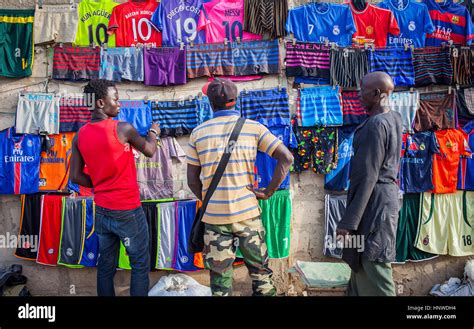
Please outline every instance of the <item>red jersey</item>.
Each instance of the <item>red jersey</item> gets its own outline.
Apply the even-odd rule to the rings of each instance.
[[[447,129],[443,130],[439,130],[435,132],[440,149],[440,153],[433,156],[433,165],[432,180],[434,188],[432,193],[455,193],[457,188],[458,172],[459,163],[461,155],[464,156],[470,156],[471,154],[468,145],[468,136],[464,131],[456,129]]]
[[[94,123],[91,122],[82,127],[78,134],[78,148],[83,158],[92,181],[94,193],[94,199],[97,205],[101,207],[113,210],[131,210],[141,206],[135,163],[132,147],[128,143],[124,144],[119,140],[117,132],[117,126],[119,121],[109,119]]]
[[[386,47],[387,45],[388,33],[395,36],[399,35],[400,31],[398,24],[393,14],[390,10],[384,9],[368,4],[366,8],[362,11],[357,11],[350,2],[349,6],[352,12],[357,31],[353,34],[353,38],[358,37],[364,37],[367,39],[373,39],[376,47]]]
[[[151,17],[157,8],[159,3],[154,0],[150,0],[143,2],[134,2],[130,0],[127,2],[119,5],[114,8],[109,22],[108,31],[109,34],[116,33],[116,47],[127,47],[134,46],[139,43],[156,47],[160,47],[162,44],[162,37],[161,32],[158,31],[151,22]]]

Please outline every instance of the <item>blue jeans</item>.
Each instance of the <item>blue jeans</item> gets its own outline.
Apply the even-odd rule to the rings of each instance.
[[[111,210],[96,206],[96,230],[99,240],[99,251],[97,281],[97,292],[99,296],[115,296],[114,283],[114,278],[118,263],[120,244],[120,240],[124,245],[130,259],[131,273],[130,296],[147,296],[149,287],[149,278],[150,264],[148,224],[142,207],[125,211]]]

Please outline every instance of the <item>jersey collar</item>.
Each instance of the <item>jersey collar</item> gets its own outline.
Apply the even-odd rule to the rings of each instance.
[[[214,118],[218,117],[229,116],[239,116],[240,118],[240,112],[236,110],[220,110],[215,112],[214,113]]]

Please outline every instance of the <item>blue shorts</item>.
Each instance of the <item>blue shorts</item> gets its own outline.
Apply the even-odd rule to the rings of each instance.
[[[101,62],[99,75],[100,79],[104,79],[112,81],[116,81],[120,82],[123,79],[131,81],[144,81],[144,70],[143,49],[135,47],[127,47],[123,48],[110,48],[101,50]]]
[[[188,241],[197,210],[196,205],[197,202],[194,200],[192,201],[182,201],[178,202],[177,206],[178,220],[177,219],[178,225],[177,231],[178,237],[176,252],[174,257],[173,268],[178,271],[195,271],[200,270],[194,264],[194,254],[190,254],[187,250],[188,246]]]
[[[120,100],[120,112],[117,117],[113,118],[116,120],[128,122],[136,128],[140,135],[146,136],[148,131],[152,124],[152,117],[150,103],[144,101],[124,100]]]
[[[82,257],[80,264],[81,265],[89,267],[96,267],[99,253],[99,242],[98,237],[95,231],[95,207],[92,199],[85,199],[85,205],[86,209],[82,212],[85,214],[85,225],[86,227],[84,243]]]
[[[334,88],[332,87],[317,87],[313,88],[300,89],[300,111],[301,123],[303,127],[324,126],[341,126],[343,123],[343,118],[341,98],[339,87]]]

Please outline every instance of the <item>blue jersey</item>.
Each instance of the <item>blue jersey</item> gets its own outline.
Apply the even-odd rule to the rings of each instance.
[[[258,184],[258,188],[266,188],[270,183],[272,179],[274,171],[277,165],[277,161],[268,155],[262,152],[258,151],[256,161],[256,180]],[[279,127],[269,128],[269,131],[283,142],[286,147],[297,148],[297,143],[296,138],[290,125],[285,127]],[[288,189],[290,186],[290,175],[288,174],[278,189]]]
[[[433,189],[432,176],[432,159],[434,154],[440,152],[438,143],[434,133],[432,132],[423,132],[412,135],[405,135],[406,139],[403,144],[402,148],[402,152],[404,152],[400,165],[400,189],[406,193],[417,193],[429,191]]]
[[[400,29],[400,34],[396,36],[389,34],[388,39],[387,46],[399,47],[405,44],[414,45],[415,48],[421,48],[425,46],[426,33],[427,34],[434,32],[434,26],[430,17],[428,9],[426,5],[422,3],[418,3],[411,0],[386,0],[378,4],[378,7],[390,10],[393,12]]]
[[[149,102],[134,100],[120,100],[120,111],[117,117],[113,118],[116,120],[125,121],[131,124],[136,128],[140,135],[147,136],[148,131],[152,124],[152,120],[151,107]]]
[[[458,189],[463,190],[474,191],[474,158],[461,158],[459,167],[458,180]],[[463,129],[467,134],[468,138],[469,148],[474,151],[474,121],[472,121],[465,125]]]
[[[0,194],[26,194],[37,193],[39,189],[39,172],[41,153],[41,141],[39,136],[27,134],[16,134],[14,127],[0,131]]]
[[[160,4],[151,19],[152,24],[160,31],[162,32],[162,46],[179,46],[181,41],[185,44],[189,44],[191,41],[195,43],[205,43],[205,30],[198,31],[197,27],[202,4],[211,1],[209,0],[162,0]]]
[[[352,14],[349,7],[339,4],[313,3],[297,7],[289,11],[286,26],[287,33],[292,33],[297,40],[309,42],[318,42],[323,43],[327,40],[330,42],[334,42],[341,46],[348,46],[352,44],[352,35],[356,32],[356,28]]]
[[[350,167],[351,159],[353,155],[353,143],[354,131],[356,126],[349,126],[345,127],[338,128],[338,158],[337,167],[329,173],[325,175],[325,189],[333,191],[347,191],[349,187],[349,181]]]

